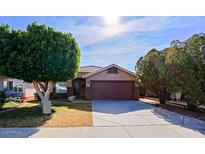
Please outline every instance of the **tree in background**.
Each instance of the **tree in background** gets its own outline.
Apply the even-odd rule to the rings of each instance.
[[[167,60],[169,64],[173,66],[172,69],[170,68],[171,73],[174,78],[172,79],[173,83],[172,86],[176,86],[176,85],[185,93],[186,99],[189,109],[194,110],[196,109],[198,105],[199,105],[205,101],[205,49],[204,51],[205,43],[205,35],[203,34],[195,34],[187,40],[183,42],[177,41],[173,41],[170,48],[169,47],[169,52],[167,52]]]
[[[70,33],[63,33],[45,25],[38,25],[37,23],[33,23],[28,25],[26,31],[16,30],[10,30],[9,25],[1,25],[0,28],[0,74],[4,75],[8,77],[13,78],[20,79],[33,84],[41,100],[43,108],[43,113],[51,113],[51,103],[49,100],[49,96],[57,82],[65,81],[74,78],[78,72],[80,59],[80,50],[77,43]]]
[[[137,77],[139,82],[143,88],[151,91],[156,93],[160,100],[160,103],[164,104],[166,95],[167,87],[166,88],[168,78],[167,75],[167,68],[165,64],[165,53],[161,51],[157,51],[156,49],[153,49],[149,51],[146,56],[139,59],[136,66],[137,72]]]
[[[183,42],[176,40],[172,42],[170,47],[160,51],[153,49],[148,52],[147,55],[139,59],[137,63],[137,74],[138,80],[142,86],[156,93],[159,96],[161,104],[165,102],[164,95],[167,89],[170,92],[177,92],[181,91],[185,94],[187,103],[189,109],[194,110],[201,104],[205,102],[205,34],[195,34],[187,40]]]

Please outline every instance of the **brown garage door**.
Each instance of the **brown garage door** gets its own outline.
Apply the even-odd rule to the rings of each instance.
[[[92,94],[92,98],[95,99],[134,99],[134,81],[91,81]]]

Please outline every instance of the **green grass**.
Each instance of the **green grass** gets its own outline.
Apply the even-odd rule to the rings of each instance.
[[[6,102],[7,103],[2,103],[0,106],[0,111],[3,110],[11,109],[15,108],[24,107],[31,107],[37,105],[38,103],[33,102],[35,103],[26,103],[28,102],[24,103],[20,103]]]
[[[37,103],[31,103],[15,104],[8,102],[10,103],[6,103],[3,105],[3,109],[19,108],[14,110],[13,110],[1,113],[0,111],[0,127],[29,127],[41,125],[42,121],[41,119],[45,117],[42,114],[42,110],[38,105]]]
[[[63,105],[56,105],[52,106],[52,114],[48,115],[43,115],[42,112],[42,108],[36,103],[24,103],[24,105],[22,106],[16,106],[19,108],[17,109],[6,112],[0,113],[0,127],[42,127],[40,126],[47,127],[57,127],[78,126],[91,126],[92,124],[92,114],[91,110],[92,110],[91,104],[83,104],[79,103],[66,105],[62,106]],[[5,106],[9,107],[13,107],[12,106],[11,104],[5,104]]]
[[[3,103],[2,107],[0,108],[3,109],[15,108],[21,105],[10,102],[5,102],[7,103]]]

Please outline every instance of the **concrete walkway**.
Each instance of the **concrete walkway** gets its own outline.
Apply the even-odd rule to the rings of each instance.
[[[191,138],[203,138],[205,133],[204,126],[203,128],[198,126],[199,125],[189,125],[188,128],[178,125],[155,125],[153,126],[123,126],[101,127],[80,127],[58,128],[0,128],[0,138],[55,138],[132,138],[130,137],[137,138],[184,138],[182,137]],[[197,130],[201,130],[201,132],[199,131]]]
[[[95,137],[102,138],[118,138],[139,137],[168,138],[179,137],[177,138],[188,137],[192,137],[196,138],[201,137],[205,137],[205,122],[179,114],[172,112],[159,108],[136,101],[92,101],[93,119],[93,127],[79,127],[57,128],[0,128],[0,137],[6,137],[4,138],[13,137],[30,137],[35,138],[42,137],[61,138],[74,138],[78,137],[83,138]]]

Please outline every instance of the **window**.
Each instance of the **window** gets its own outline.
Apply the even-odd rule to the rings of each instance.
[[[67,89],[66,82],[57,82],[56,87],[56,93],[67,93]]]
[[[22,85],[17,85],[19,86],[14,86],[13,92],[16,93],[22,93],[23,92],[23,88]]]
[[[13,81],[8,81],[8,89],[9,91],[13,91],[13,87],[14,89],[13,85]]]
[[[118,73],[118,69],[115,67],[110,67],[112,68],[108,68],[107,73],[112,74],[117,74]]]
[[[8,83],[7,87],[8,91],[9,91],[13,93],[22,93],[23,91],[23,86],[22,85],[18,85],[20,84],[13,81],[8,81],[7,85]]]
[[[14,87],[14,92],[18,93],[16,92],[18,92],[18,87]]]
[[[23,92],[23,87],[22,86],[18,86],[18,90],[19,94],[21,92]]]

